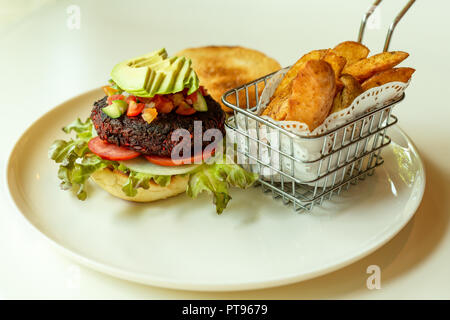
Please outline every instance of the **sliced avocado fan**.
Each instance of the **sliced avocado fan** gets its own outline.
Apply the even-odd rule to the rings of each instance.
[[[188,94],[195,92],[199,87],[199,80],[195,72],[191,67],[192,63],[190,59],[183,57],[168,57],[166,50],[163,48],[154,52],[118,63],[111,72],[111,78],[120,88],[134,95],[142,97],[152,97],[158,94],[164,94],[175,93],[181,91],[185,88],[188,88]]]

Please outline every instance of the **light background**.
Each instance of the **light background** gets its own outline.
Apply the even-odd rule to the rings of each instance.
[[[342,41],[356,38],[361,16],[372,1],[198,1],[131,1],[24,1],[1,1],[0,6],[0,84],[2,119],[0,135],[2,178],[0,204],[0,298],[124,298],[177,299],[217,298],[272,299],[323,298],[336,299],[359,298],[363,299],[398,298],[450,298],[450,238],[448,233],[450,206],[450,107],[448,99],[450,40],[449,2],[442,0],[416,2],[399,25],[393,37],[390,49],[410,52],[407,65],[417,69],[404,101],[396,110],[400,125],[415,142],[426,165],[427,183],[424,199],[413,220],[391,241],[373,254],[348,267],[319,278],[279,288],[233,293],[209,293],[169,290],[140,285],[113,278],[77,265],[59,254],[23,221],[8,200],[4,179],[4,170],[10,150],[22,132],[42,114],[64,100],[105,83],[111,68],[117,61],[164,46],[172,53],[186,47],[215,44],[240,45],[258,49],[275,58],[284,66],[292,63],[302,54],[312,49],[330,47]],[[365,44],[374,51],[381,51],[388,24],[407,1],[384,0],[381,7],[379,24],[366,31]],[[366,286],[366,268],[373,264],[380,265],[382,274],[382,289],[369,291]],[[66,25],[68,5],[79,5],[81,12],[81,30],[69,30]]]

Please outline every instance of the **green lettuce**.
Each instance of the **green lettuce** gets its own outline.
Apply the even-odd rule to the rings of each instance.
[[[62,129],[64,132],[69,133],[72,131],[76,131],[76,138],[68,140],[57,140],[50,146],[48,154],[50,158],[59,164],[58,176],[61,181],[61,188],[64,190],[70,190],[74,191],[80,200],[85,200],[87,196],[85,188],[85,182],[93,172],[108,166],[108,162],[90,153],[87,145],[89,140],[93,137],[93,128],[90,118],[84,122],[78,119]]]
[[[148,189],[149,185],[152,180],[159,185],[164,187],[168,185],[171,180],[171,176],[157,175],[153,175],[145,173],[137,172],[129,169],[125,166],[121,164],[117,169],[128,174],[128,179],[126,183],[122,186],[122,190],[127,196],[132,197],[136,196],[138,188]]]
[[[230,159],[225,158],[223,163],[204,164],[190,175],[187,191],[187,194],[192,198],[196,198],[201,192],[205,191],[213,195],[217,213],[221,214],[226,207],[231,197],[229,193],[229,186],[238,187],[244,189],[252,185],[257,180],[258,175],[245,170]]]
[[[49,158],[60,164],[58,172],[58,176],[61,181],[60,187],[64,190],[71,190],[77,195],[78,199],[83,200],[87,199],[86,182],[95,171],[107,168],[119,170],[128,174],[128,179],[126,183],[122,188],[123,192],[128,196],[132,197],[136,195],[138,188],[149,189],[149,184],[152,180],[159,185],[166,186],[170,181],[170,176],[160,176],[135,172],[130,170],[116,161],[105,160],[90,152],[88,145],[89,140],[97,135],[89,118],[84,122],[78,119],[62,129],[66,133],[71,133],[72,131],[76,133],[75,139],[65,140],[57,140],[49,147]]]
[[[125,195],[132,197],[136,195],[138,188],[148,189],[152,181],[162,186],[167,186],[171,180],[171,176],[157,175],[148,174],[134,171],[115,161],[104,160],[91,152],[88,147],[88,141],[97,135],[89,118],[84,121],[78,119],[62,129],[66,134],[75,133],[75,138],[67,140],[57,140],[50,146],[48,154],[50,158],[59,164],[58,176],[61,181],[60,187],[64,190],[70,190],[76,194],[79,200],[87,199],[86,182],[91,175],[98,170],[109,168],[113,170],[119,170],[127,174],[128,178],[122,189]],[[222,213],[231,198],[229,191],[230,186],[246,188],[252,185],[257,179],[258,175],[246,171],[229,159],[225,158],[222,163],[203,164],[189,174],[187,193],[191,198],[196,198],[200,193],[205,192],[213,195],[217,214]]]

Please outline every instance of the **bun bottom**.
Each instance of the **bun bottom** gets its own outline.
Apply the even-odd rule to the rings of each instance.
[[[137,195],[133,197],[126,196],[122,190],[122,187],[126,182],[128,178],[127,175],[117,170],[112,170],[108,168],[96,171],[91,176],[91,177],[95,183],[115,197],[130,201],[139,202],[150,202],[171,197],[177,195],[186,191],[188,183],[189,177],[188,175],[182,176],[177,175],[172,177],[168,186],[163,187],[153,182],[150,183],[150,187],[147,189],[139,188],[137,191]]]

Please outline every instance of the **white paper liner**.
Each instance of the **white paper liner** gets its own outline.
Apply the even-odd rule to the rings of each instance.
[[[308,185],[315,185],[315,182],[311,182],[329,170],[343,164],[347,158],[351,159],[360,156],[365,149],[360,147],[356,151],[357,143],[343,149],[339,161],[337,156],[325,158],[320,166],[320,161],[305,163],[319,159],[322,155],[322,150],[325,137],[330,136],[323,154],[327,154],[333,149],[333,141],[335,141],[334,151],[340,147],[344,133],[344,129],[328,135],[324,134],[340,126],[350,122],[363,114],[382,107],[398,99],[410,83],[392,82],[382,86],[371,88],[355,98],[351,105],[345,109],[330,115],[325,119],[324,123],[311,132],[306,124],[296,121],[277,121],[267,116],[261,116],[266,120],[289,131],[309,138],[290,137],[284,134],[280,134],[278,130],[262,124],[257,125],[257,122],[241,113],[236,113],[236,124],[239,130],[247,130],[250,139],[240,134],[235,135],[230,129],[227,133],[235,142],[240,150],[247,152],[265,164],[270,165],[275,170],[244,157],[238,158],[239,163],[250,163],[251,170],[258,173],[266,180],[281,181],[289,181],[286,176],[279,174],[277,170],[292,176]],[[269,79],[263,91],[255,113],[260,116],[270,99],[289,68],[284,68],[277,72]],[[386,113],[375,113],[365,123],[362,134],[365,135],[369,129],[369,124],[373,122],[372,131],[386,119]],[[293,161],[285,155],[272,151],[265,144],[290,155],[293,148],[293,157],[301,161]],[[350,142],[352,134],[351,125],[345,134],[344,143]],[[355,127],[354,138],[360,134],[362,123],[358,121]],[[319,186],[329,186],[333,184],[333,179],[326,179],[326,181],[320,181]],[[341,168],[336,175],[339,176],[345,169]],[[383,114],[383,119],[379,119]]]

